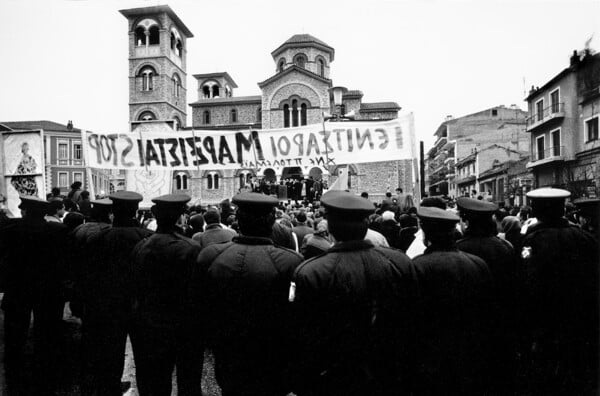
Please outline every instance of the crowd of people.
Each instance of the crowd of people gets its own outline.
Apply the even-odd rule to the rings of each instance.
[[[57,357],[61,355],[60,325],[66,305],[82,324],[81,353],[83,365],[80,381],[82,395],[120,395],[126,339],[129,335],[133,349],[139,395],[170,395],[175,367],[178,395],[200,395],[204,350],[214,354],[215,376],[223,395],[531,395],[596,394],[598,390],[599,287],[598,200],[567,202],[570,192],[546,187],[529,192],[530,207],[509,208],[481,199],[464,197],[452,200],[426,196],[417,206],[400,189],[374,204],[366,191],[361,196],[345,191],[322,192],[313,182],[307,193],[278,199],[278,192],[264,186],[242,192],[218,205],[190,206],[191,197],[180,193],[155,197],[150,211],[139,211],[140,194],[123,190],[94,201],[77,184],[65,198],[57,190],[45,200],[29,196],[21,196],[22,219],[0,219],[0,287],[3,293],[6,388],[18,395],[23,386],[23,356],[32,312],[34,319],[33,395],[56,393]]]

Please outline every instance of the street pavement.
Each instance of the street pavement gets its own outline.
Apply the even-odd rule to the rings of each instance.
[[[59,379],[60,387],[58,395],[63,396],[80,396],[81,358],[80,350],[81,332],[81,321],[77,318],[73,317],[67,303],[63,317],[63,350],[58,363],[60,367],[60,374]],[[208,350],[205,354],[204,366],[202,376],[202,384],[203,396],[220,396],[221,392],[214,377],[214,359]],[[138,396],[135,377],[135,363],[130,343],[128,339],[124,359],[124,371],[122,382],[129,385],[129,389],[125,391],[124,395],[131,396]],[[9,395],[7,390],[3,363],[4,357],[4,314],[0,309],[0,395]],[[25,352],[26,360],[24,378],[31,377],[31,364],[26,364],[31,362],[33,351],[31,340],[32,336],[32,330],[30,326],[30,332]],[[173,373],[173,389],[172,396],[177,396],[176,373]],[[24,382],[21,395],[30,395],[31,393]],[[4,294],[0,294],[0,302],[1,300]]]

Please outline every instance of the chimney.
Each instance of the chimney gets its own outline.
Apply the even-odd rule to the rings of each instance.
[[[573,67],[577,66],[579,64],[580,60],[580,58],[576,50],[575,51],[574,49],[573,54],[570,59],[570,66]]]
[[[445,121],[448,121],[453,119],[453,116],[451,115],[447,115]]]
[[[518,110],[519,109],[517,105],[515,104],[511,104],[510,107],[510,109],[514,110]]]
[[[72,120],[69,120],[67,124],[67,130],[71,131],[72,129],[73,131],[73,124]]]

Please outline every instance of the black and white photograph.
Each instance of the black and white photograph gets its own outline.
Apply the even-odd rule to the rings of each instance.
[[[0,396],[415,396],[446,395],[493,396],[600,395],[600,0],[367,0],[282,2],[274,0],[0,0],[0,282]]]

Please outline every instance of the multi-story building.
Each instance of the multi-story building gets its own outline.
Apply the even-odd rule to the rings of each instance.
[[[448,117],[438,128],[435,133],[437,140],[427,154],[426,161],[426,175],[429,195],[447,195],[451,197],[456,197],[462,195],[468,190],[475,190],[478,194],[480,186],[476,183],[477,173],[474,169],[471,175],[457,175],[457,166],[461,160],[461,168],[465,173],[469,165],[474,165],[469,157],[476,152],[491,152],[487,148],[494,145],[500,146],[506,150],[527,153],[529,149],[529,140],[524,132],[527,114],[514,105],[509,108],[502,106],[498,106],[458,118]],[[474,176],[473,180],[469,179]]]
[[[458,161],[455,166],[455,181],[457,188],[458,196],[476,196],[480,195],[486,199],[498,202],[509,202],[505,194],[505,186],[507,183],[507,178],[501,175],[501,169],[506,169],[509,165],[517,162],[527,153],[513,150],[497,144],[493,144],[480,150],[474,149],[473,153]]]
[[[274,74],[258,84],[260,95],[235,97],[237,85],[228,72],[194,74],[197,84],[198,100],[189,105],[192,109],[191,126],[185,127],[185,91],[187,39],[194,36],[168,6],[153,6],[120,11],[129,20],[130,119],[133,123],[151,120],[172,121],[186,129],[266,129],[283,128],[322,123],[324,112],[332,113],[332,100],[329,90],[333,85],[331,64],[334,60],[335,48],[308,34],[295,34],[271,53],[274,61]],[[278,180],[288,177],[309,177],[329,179],[330,184],[337,174],[337,167],[316,166],[309,169],[275,166],[268,168],[225,170],[200,169],[173,172],[173,189],[190,194],[206,203],[218,202],[235,194],[250,177]],[[387,189],[403,188],[405,192],[413,191],[412,160],[349,164],[350,187],[354,192],[367,191],[375,197],[384,195]],[[355,120],[386,120],[397,118],[400,107],[396,102],[362,103],[363,92],[349,89],[343,96],[343,112],[353,112]],[[177,86],[181,95],[177,98]]]
[[[40,121],[12,121],[8,122],[0,121],[0,130],[5,131],[36,130],[42,130],[44,139],[45,189],[48,193],[54,187],[59,187],[62,193],[66,195],[70,189],[70,185],[77,181],[81,181],[83,189],[90,190],[99,195],[109,194],[110,188],[110,176],[108,171],[97,169],[90,169],[89,175],[86,170],[80,129],[73,127],[71,120],[65,125],[55,122],[42,120]]]
[[[530,135],[531,143],[531,159],[527,166],[533,173],[536,187],[551,186],[565,188],[571,191],[574,197],[597,196],[600,183],[600,141],[598,135],[598,123],[600,103],[600,54],[593,54],[588,49],[580,53],[574,52],[570,59],[570,65],[540,87],[532,88],[527,98],[530,116],[527,120],[527,131]]]

